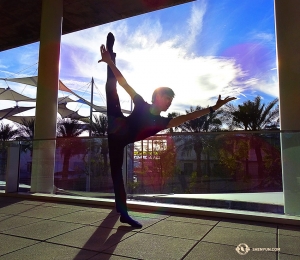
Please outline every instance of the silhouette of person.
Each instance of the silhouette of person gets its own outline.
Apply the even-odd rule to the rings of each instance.
[[[128,224],[136,228],[141,228],[142,224],[130,217],[128,213],[126,199],[126,193],[122,174],[123,154],[125,146],[131,143],[145,139],[165,129],[177,126],[189,120],[192,120],[214,111],[235,98],[233,97],[226,97],[223,101],[220,95],[215,105],[211,107],[200,110],[184,115],[179,116],[175,118],[168,118],[160,116],[160,113],[167,110],[171,104],[175,95],[172,89],[167,87],[160,87],[153,92],[152,99],[152,104],[148,104],[128,83],[115,64],[116,53],[112,52],[115,39],[113,34],[109,33],[107,36],[106,48],[104,45],[99,46],[102,59],[97,62],[107,62],[107,71],[106,94],[107,105],[108,127],[108,144],[111,172],[115,196],[116,211],[120,213],[120,222]],[[126,118],[121,111],[120,103],[117,91],[117,81],[130,96],[134,104],[134,108],[131,114]]]

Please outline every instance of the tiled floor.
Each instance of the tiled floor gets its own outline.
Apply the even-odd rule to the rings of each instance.
[[[0,197],[0,259],[28,259],[32,260],[63,259],[90,259],[94,260],[101,259],[152,259],[156,260],[175,259],[186,259],[190,260],[201,259],[211,260],[220,259],[262,259],[266,260],[271,259],[293,260],[300,259],[300,227],[246,221],[173,214],[161,214],[154,212],[131,212],[131,214],[143,224],[143,229],[134,229],[119,222],[118,215],[114,210],[102,207],[45,202],[7,197]],[[265,251],[269,248],[280,248],[280,252]],[[247,250],[246,245],[251,249],[246,254],[242,255],[242,250]],[[237,246],[243,243],[240,252],[236,251]]]

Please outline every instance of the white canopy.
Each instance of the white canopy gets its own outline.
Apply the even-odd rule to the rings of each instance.
[[[30,77],[14,78],[10,78],[2,79],[6,81],[7,81],[20,83],[33,86],[37,86],[37,84],[38,76],[32,76]],[[59,80],[59,90],[68,92],[72,93],[72,91],[68,88]]]
[[[58,100],[58,104],[62,104],[70,102],[74,102],[75,101],[67,96],[65,97],[59,97]]]
[[[86,104],[90,106],[94,109],[95,112],[99,112],[105,114],[107,114],[107,107],[105,106],[99,106],[95,105],[79,96],[67,87],[59,80],[59,90],[71,93],[72,94],[79,98],[79,100],[75,101],[67,97],[64,97],[58,98],[58,108],[59,112],[63,118],[65,117],[69,117],[69,115],[73,114],[74,118],[78,119],[79,118],[84,118],[78,114],[77,111],[73,111],[69,109],[65,106],[66,107],[60,107],[60,104],[65,104],[69,102],[80,102]],[[11,92],[7,92],[8,90],[4,89],[0,89],[0,100],[2,95],[1,93],[5,94],[3,97],[8,97],[6,98],[10,100],[21,101],[36,101],[36,99],[31,99],[20,94],[12,90],[9,91]],[[14,78],[10,78],[4,79],[2,80],[13,82],[20,83],[33,86],[37,86],[37,84],[38,76],[32,76],[30,77]],[[123,109],[122,108],[122,112],[127,114],[131,113],[131,111]],[[6,94],[4,93],[6,92],[8,93]]]
[[[1,110],[0,111],[0,115],[1,119],[9,117],[22,112],[35,108],[36,107],[22,107],[16,106],[14,107]]]
[[[58,107],[58,112],[61,116],[63,118],[69,118],[78,120],[82,118],[86,118],[85,117],[78,114],[78,111],[74,111],[69,109],[66,107],[66,103],[62,103],[64,104],[59,104]]]
[[[0,100],[5,100],[22,101],[30,102],[32,101],[36,101],[36,99],[33,99],[18,93],[13,90],[12,90],[9,88],[0,88]]]

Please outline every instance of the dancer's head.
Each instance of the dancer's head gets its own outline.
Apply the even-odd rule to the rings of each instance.
[[[152,103],[157,106],[162,110],[160,111],[166,111],[169,107],[170,106],[175,95],[174,91],[171,88],[167,87],[160,87],[156,89],[155,89],[152,96]]]

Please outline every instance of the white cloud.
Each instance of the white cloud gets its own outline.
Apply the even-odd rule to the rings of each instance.
[[[273,42],[275,41],[274,36],[274,34],[266,33],[261,32],[261,33],[256,34],[256,38],[259,39],[263,40],[267,42]]]
[[[197,56],[193,50],[203,30],[203,22],[208,8],[207,0],[202,0],[190,4],[191,8],[190,18],[182,21],[177,21],[174,27],[178,33],[172,35],[172,28],[165,29],[162,22],[150,15],[145,15],[141,23],[133,27],[129,20],[124,20],[62,36],[62,58],[61,73],[64,84],[89,101],[91,76],[95,78],[95,82],[101,93],[97,93],[96,88],[94,102],[98,105],[104,105],[106,69],[106,64],[97,62],[101,57],[99,50],[100,45],[106,41],[106,35],[111,31],[116,37],[114,49],[117,53],[117,64],[129,83],[150,103],[153,90],[161,86],[167,86],[174,89],[176,96],[168,112],[176,111],[182,113],[191,106],[199,105],[203,107],[213,105],[220,93],[223,97],[243,95],[245,89],[254,91],[258,90],[274,97],[278,97],[278,86],[277,77],[264,75],[263,79],[257,78],[247,78],[244,72],[234,59],[226,59],[222,57],[208,56]],[[35,64],[31,69],[37,75],[38,44],[23,47],[17,60],[23,67]],[[274,35],[263,32],[252,31],[249,38],[270,45],[274,44]],[[130,110],[130,98],[121,87],[118,87],[122,107]],[[37,90],[13,85],[14,90],[19,91],[32,98]],[[215,35],[211,45],[211,53],[215,53],[221,43],[220,35]],[[78,104],[69,104],[72,109],[81,109],[80,114],[89,114],[89,109]],[[15,73],[7,72],[8,67],[0,63],[0,75],[16,76]],[[18,73],[19,77],[28,75],[28,70]],[[76,101],[78,97],[72,96]]]
[[[38,43],[23,46],[10,50],[5,51],[0,53],[0,78],[26,77],[30,75],[37,75],[38,65]]]
[[[8,78],[14,77],[17,75],[15,73],[7,71],[8,70],[0,70],[1,76],[1,78],[5,78],[3,79]]]
[[[255,89],[261,92],[271,96],[275,98],[278,98],[279,96],[279,85],[277,76],[273,76],[269,81],[263,80],[257,80],[253,86],[253,89]]]
[[[102,84],[103,95],[106,73],[106,63],[96,64],[100,57],[99,50],[100,43],[105,43],[107,32],[113,32],[116,38],[114,49],[117,53],[117,65],[127,80],[129,84],[149,102],[154,89],[161,86],[167,86],[174,89],[176,96],[169,112],[175,110],[181,113],[183,105],[187,107],[198,105],[205,106],[215,104],[211,99],[216,99],[220,93],[224,96],[233,95],[239,95],[245,84],[240,79],[244,75],[240,67],[235,64],[234,60],[215,57],[198,57],[193,54],[191,48],[195,41],[196,37],[201,31],[203,18],[206,8],[205,1],[203,4],[193,5],[191,16],[187,23],[182,21],[182,29],[187,32],[162,41],[163,28],[158,20],[151,20],[147,19],[132,32],[126,21],[122,21],[94,28],[65,36],[62,42],[70,48],[79,48],[85,51],[83,55],[72,53],[72,60],[76,64],[74,75],[88,78],[94,75],[96,81]],[[127,110],[130,106],[129,97],[119,86],[118,90],[121,100],[127,100],[122,106]]]
[[[263,32],[252,31],[250,34],[250,38],[252,38],[254,40],[259,40],[260,42],[269,43],[275,44],[275,40],[274,35],[273,33],[269,33]]]
[[[191,15],[188,21],[187,22],[188,27],[187,30],[188,35],[185,36],[187,36],[189,40],[186,44],[188,44],[186,46],[187,48],[192,47],[195,42],[197,36],[201,33],[203,25],[203,19],[206,12],[207,5],[206,1],[202,0],[192,5],[192,10]]]

